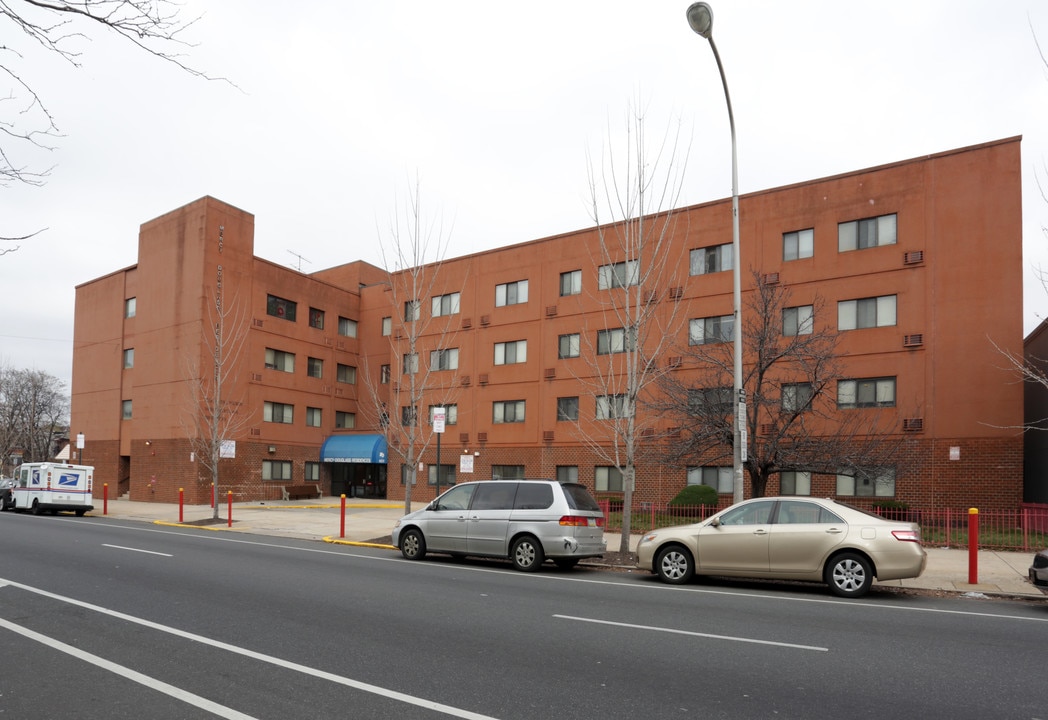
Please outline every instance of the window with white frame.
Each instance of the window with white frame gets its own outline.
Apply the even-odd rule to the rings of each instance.
[[[320,478],[320,462],[311,462],[307,461],[304,465],[304,480],[310,482],[319,482]]]
[[[630,260],[611,264],[603,265],[598,268],[598,289],[603,290],[633,286],[639,284],[640,276],[640,265],[639,260]]]
[[[561,483],[577,483],[579,479],[579,471],[578,466],[560,465],[556,467],[556,480]]]
[[[693,388],[688,390],[687,399],[689,411],[700,416],[707,416],[713,414],[727,414],[733,412],[733,398],[734,390],[730,385],[710,388]]]
[[[625,394],[613,394],[611,395],[600,395],[596,397],[596,420],[604,420],[630,417],[633,415],[631,404]]]
[[[839,253],[888,245],[897,244],[897,214],[889,214],[880,216],[842,223],[838,224],[838,233]]]
[[[444,370],[456,370],[459,365],[459,348],[449,348],[447,349],[440,349],[431,351],[430,356],[430,369],[435,371]]]
[[[392,320],[391,316],[387,316],[382,318],[381,323],[381,333],[383,337],[391,336],[392,330]]]
[[[434,317],[456,314],[460,312],[460,292],[455,292],[433,297],[431,301],[431,315]]]
[[[272,460],[263,460],[261,473],[263,481],[281,481],[285,482],[292,480],[292,463],[288,461]]]
[[[339,317],[338,322],[338,333],[340,336],[347,337],[356,338],[358,327],[357,321],[343,317]]]
[[[498,307],[524,303],[528,302],[528,280],[521,280],[514,282],[496,285],[496,306]]]
[[[558,339],[558,358],[561,359],[580,357],[580,333],[567,334],[560,335]]]
[[[443,405],[430,405],[428,409],[428,421],[431,426],[433,423],[434,412],[436,408],[445,408],[445,425],[457,425],[457,404],[445,404]]]
[[[836,492],[837,496],[862,497],[891,497],[895,496],[896,472],[894,468],[847,468],[838,473],[836,479]]]
[[[416,425],[418,412],[417,410],[417,406],[401,406],[401,425],[407,427]]]
[[[420,302],[417,298],[413,300],[404,301],[404,321],[409,322],[417,320],[420,318]]]
[[[892,326],[896,325],[897,309],[896,295],[883,296],[842,301],[838,302],[838,329],[842,331],[868,328]]]
[[[709,247],[690,250],[690,275],[694,276],[719,272],[733,269],[733,247],[731,243]]]
[[[318,358],[308,357],[307,360],[307,376],[315,378],[322,378],[323,374],[323,360]]]
[[[689,324],[689,346],[732,342],[734,335],[734,315],[724,315],[702,318],[690,319]]]
[[[494,344],[494,365],[500,365],[523,363],[527,361],[527,340],[520,340]]]
[[[572,271],[564,272],[560,274],[560,284],[559,295],[563,297],[581,294],[582,274],[582,270],[574,270]]]
[[[336,379],[338,383],[352,384],[356,384],[356,377],[357,369],[355,367],[339,363],[337,365],[337,374]]]
[[[896,377],[870,378],[839,380],[837,390],[837,402],[838,408],[845,409],[886,407],[894,407],[896,403]]]
[[[783,233],[783,261],[789,261],[813,257],[814,245],[814,229],[806,229],[798,231]]]
[[[380,384],[389,384],[391,377],[391,366],[387,364],[380,365]]]
[[[338,429],[351,429],[355,428],[355,413],[343,411],[335,411],[335,427]]]
[[[619,468],[612,466],[596,466],[594,469],[594,477],[595,481],[594,486],[596,491],[613,492],[623,492],[623,477]]]
[[[314,407],[306,407],[306,425],[310,427],[321,427],[322,423],[322,409]]]
[[[813,330],[813,305],[805,305],[796,307],[784,308],[782,312],[783,324],[782,334],[789,337],[803,335],[812,334]]]
[[[132,318],[136,317],[137,297],[132,297],[125,300],[124,309],[124,318]]]
[[[703,467],[688,467],[687,472],[687,485],[707,485],[716,489],[719,494],[732,494],[734,490],[734,475],[733,468],[729,466],[707,466]]]
[[[293,373],[295,364],[295,354],[270,348],[265,348],[265,365],[266,369],[278,370],[282,372]]]
[[[289,424],[293,423],[294,405],[288,404],[266,401],[264,403],[264,415],[263,420],[266,422]]]
[[[796,495],[811,496],[811,473],[806,471],[780,471],[780,495]]]
[[[514,400],[512,401],[497,401],[493,402],[493,422],[497,424],[506,423],[521,423],[525,421],[525,400]]]
[[[525,466],[521,465],[492,465],[491,469],[492,475],[492,480],[523,479],[525,476]]]
[[[428,484],[433,486],[437,485],[438,477],[438,468],[439,470],[439,478],[441,487],[456,485],[456,467],[452,464],[442,464],[438,467],[435,463],[427,465],[428,477]]]
[[[597,354],[600,355],[621,353],[626,351],[627,347],[626,341],[627,335],[626,329],[622,328],[615,328],[611,329],[601,330],[597,332]],[[632,350],[636,348],[636,331],[630,333],[631,338],[630,349]]]
[[[419,369],[419,358],[418,353],[405,353],[402,358],[402,372],[404,375],[408,375],[417,373]]]
[[[295,321],[297,312],[297,303],[274,295],[267,295],[267,314],[271,316],[290,321]]]
[[[310,307],[309,310],[309,326],[316,329],[324,329],[324,324],[325,312],[319,309]]]
[[[787,383],[782,385],[781,390],[781,400],[782,410],[789,413],[810,410],[814,392],[812,384],[808,382],[800,383]]]
[[[133,400],[127,399],[129,400],[123,400],[121,404],[121,420],[131,420],[133,416],[132,414],[133,404]]]
[[[134,348],[126,348],[123,353],[123,365],[124,369],[130,369],[134,367]]]
[[[572,396],[570,397],[558,397],[557,402],[557,421],[577,421],[579,417],[579,396]]]

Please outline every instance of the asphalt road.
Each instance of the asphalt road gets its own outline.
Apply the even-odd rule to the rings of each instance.
[[[1043,604],[875,593],[859,601],[834,600],[821,586],[728,583],[665,587],[647,575],[589,570],[516,573],[507,564],[434,559],[412,564],[385,550],[336,546],[293,539],[239,536],[91,518],[0,516],[0,718],[448,718],[852,718],[878,717],[1045,718],[1043,669],[1048,629],[1048,608]]]

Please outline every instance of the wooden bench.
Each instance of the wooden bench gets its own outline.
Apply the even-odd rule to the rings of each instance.
[[[305,485],[299,485],[283,486],[281,489],[284,502],[285,501],[317,498],[321,497],[320,485],[316,484],[309,484]]]

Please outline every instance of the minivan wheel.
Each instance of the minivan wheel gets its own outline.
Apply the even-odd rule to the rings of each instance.
[[[684,547],[677,545],[671,545],[660,550],[655,561],[655,571],[661,581],[672,584],[685,584],[691,581],[694,574],[694,562],[692,556]]]
[[[426,553],[426,545],[424,537],[418,529],[412,528],[404,532],[400,540],[400,548],[404,558],[410,560],[419,560],[423,559]]]
[[[873,574],[870,564],[863,556],[855,553],[843,553],[832,558],[825,571],[825,581],[836,596],[847,598],[856,598],[866,594],[872,584]]]
[[[538,570],[543,563],[545,558],[543,548],[536,538],[529,536],[523,536],[514,541],[511,551],[511,559],[515,568],[520,571],[531,572]]]

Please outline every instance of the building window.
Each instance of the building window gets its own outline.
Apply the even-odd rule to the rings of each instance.
[[[420,317],[420,301],[417,299],[404,301],[404,321],[409,322],[418,320]]]
[[[640,265],[639,260],[632,260],[611,264],[603,265],[598,268],[598,289],[603,290],[633,286],[639,284],[640,272]]]
[[[783,261],[789,261],[813,257],[813,245],[814,229],[806,229],[798,231],[785,233],[783,235]]]
[[[456,292],[439,296],[433,297],[431,303],[431,313],[433,317],[444,316],[460,313],[460,293]]]
[[[579,479],[579,473],[578,466],[556,466],[556,480],[561,483],[577,483]]]
[[[264,404],[264,421],[267,422],[289,424],[293,423],[293,416],[294,406],[290,404],[277,403],[266,401]]]
[[[307,360],[307,376],[315,378],[322,378],[323,374],[323,360],[318,358],[308,357]]]
[[[560,288],[559,295],[563,297],[581,294],[582,274],[582,270],[575,270],[566,272],[560,274]]]
[[[451,464],[442,464],[439,466],[440,474],[439,478],[441,487],[455,485],[456,481],[455,471],[456,471],[455,465]],[[438,475],[438,467],[435,463],[428,466],[428,484],[432,486],[437,485]]]
[[[623,492],[623,477],[619,468],[612,466],[598,466],[594,468],[595,478],[595,490],[609,492]]]
[[[295,358],[294,354],[270,348],[265,348],[265,368],[289,373],[294,373]]]
[[[435,371],[444,370],[457,370],[459,363],[459,348],[448,348],[450,349],[435,350],[430,352],[430,368]]]
[[[304,480],[308,482],[319,482],[320,478],[320,463],[316,462],[310,462],[306,461],[304,465]]]
[[[724,414],[733,413],[733,388],[729,386],[710,388],[696,388],[688,390],[687,399],[689,411],[696,415]]]
[[[297,308],[297,303],[274,295],[267,295],[267,314],[271,316],[287,320],[294,322],[296,320]]]
[[[781,404],[783,412],[799,412],[810,410],[813,397],[813,387],[811,383],[805,382],[803,383],[795,383],[783,384],[781,390]]]
[[[855,469],[847,469],[837,474],[836,483],[836,494],[840,496],[861,497],[893,497],[895,493],[895,468],[857,468]]]
[[[782,332],[783,336],[795,336],[812,334],[813,330],[813,305],[806,305],[783,309],[783,328]]]
[[[134,367],[134,348],[126,348],[123,353],[123,366],[126,370]]]
[[[493,402],[493,422],[497,424],[506,423],[522,423],[525,419],[525,400],[516,400],[514,401],[499,401]]]
[[[492,473],[492,480],[523,479],[525,476],[525,466],[521,465],[493,465],[491,469]]]
[[[292,464],[290,461],[262,460],[262,481],[276,481],[289,482],[292,478]]]
[[[445,404],[443,405],[429,405],[428,412],[429,424],[433,425],[434,409],[442,407],[445,409],[445,421],[446,425],[457,425],[457,404]]]
[[[897,240],[897,217],[895,213],[881,216],[838,224],[838,236],[839,252],[844,252],[881,246],[896,244]]]
[[[504,284],[496,285],[496,307],[503,306],[526,303],[528,300],[528,280],[522,280]]]
[[[339,363],[337,366],[337,375],[336,379],[338,383],[352,384],[356,383],[356,367],[346,365]]]
[[[690,251],[690,275],[694,276],[719,272],[732,269],[733,251],[732,244],[729,243],[706,248],[694,249]]]
[[[615,394],[613,395],[601,395],[596,397],[596,420],[604,420],[622,418],[626,418],[632,416],[632,410],[626,394]]]
[[[780,495],[798,495],[811,496],[811,473],[798,471],[782,471],[780,474]]]
[[[877,297],[843,301],[838,302],[838,329],[842,331],[877,327],[896,326],[896,295],[889,295]]]
[[[417,373],[419,369],[419,360],[418,353],[407,353],[402,358],[402,373],[405,375],[409,375]]]
[[[132,297],[125,300],[124,311],[124,318],[134,318],[136,315],[136,309],[137,301],[136,297]]]
[[[734,335],[734,318],[732,314],[705,318],[691,319],[689,323],[689,346],[732,342]]]
[[[312,427],[322,427],[322,408],[308,407],[306,409],[306,417],[305,421],[307,426]]]
[[[558,339],[558,358],[561,359],[580,357],[580,333],[560,335]]]
[[[527,356],[527,340],[520,340],[511,342],[499,343],[494,344],[494,365],[500,365],[522,363],[526,362]]]
[[[577,421],[579,417],[579,396],[571,397],[559,397],[557,400],[557,421]]]
[[[732,494],[734,489],[734,475],[733,468],[729,466],[713,466],[709,467],[688,467],[687,472],[687,485],[707,485],[716,489],[719,494]]]
[[[388,364],[384,364],[380,366],[380,384],[389,384],[391,377],[391,366]]]
[[[123,400],[121,406],[121,416],[122,420],[128,420],[132,419],[132,400]]]
[[[343,317],[339,317],[338,322],[338,334],[345,337],[356,338],[357,336],[357,321]]]
[[[842,380],[838,381],[837,394],[837,402],[838,408],[845,409],[886,407],[894,407],[896,403],[896,377],[891,377]]]
[[[597,351],[598,355],[621,353],[626,351],[626,331],[623,327],[598,331],[597,338]],[[636,346],[636,336],[634,331],[631,338],[630,349],[633,350]]]
[[[324,329],[324,318],[325,314],[323,310],[316,309],[311,307],[309,310],[309,326],[313,328],[320,329]]]
[[[355,429],[355,414],[350,412],[340,411],[335,411],[335,425],[336,429]]]
[[[386,337],[391,335],[392,331],[392,320],[391,316],[387,316],[382,318],[381,325],[381,330],[382,336]]]
[[[414,406],[401,406],[401,424],[406,427],[415,426],[417,419],[417,408]]]

